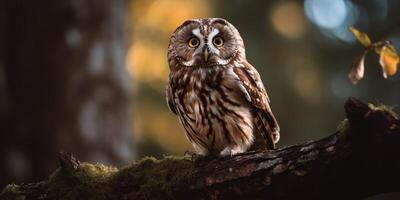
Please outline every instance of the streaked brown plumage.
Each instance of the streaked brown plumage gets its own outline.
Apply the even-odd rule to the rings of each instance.
[[[168,52],[168,61],[170,68],[169,82],[167,86],[166,94],[169,107],[178,117],[184,128],[187,137],[192,144],[197,154],[206,155],[210,154],[231,155],[244,152],[252,148],[262,148],[273,149],[280,138],[279,127],[269,105],[269,99],[259,74],[253,66],[246,61],[245,52],[243,41],[237,29],[224,19],[216,18],[188,20],[178,27],[171,37]]]

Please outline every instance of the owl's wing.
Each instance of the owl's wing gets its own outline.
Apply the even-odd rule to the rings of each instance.
[[[174,101],[173,100],[172,89],[170,85],[170,81],[167,85],[166,92],[166,100],[169,108],[174,114],[178,114],[177,113]]]
[[[269,148],[275,148],[275,143],[279,142],[280,134],[280,129],[276,119],[273,114],[269,104],[270,100],[263,84],[259,74],[255,68],[249,63],[245,62],[241,67],[234,68],[235,73],[238,75],[242,85],[240,87],[246,98],[255,108],[257,115],[257,120],[259,121],[257,127],[259,131],[263,136],[266,141]]]

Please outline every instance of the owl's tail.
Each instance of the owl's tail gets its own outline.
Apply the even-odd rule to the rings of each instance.
[[[257,119],[258,123],[256,123],[257,128],[259,132],[263,137],[266,143],[268,149],[275,149],[275,143],[279,142],[280,136],[280,132],[279,134],[280,129],[278,124],[274,116],[271,112],[266,112],[258,109],[257,114]]]

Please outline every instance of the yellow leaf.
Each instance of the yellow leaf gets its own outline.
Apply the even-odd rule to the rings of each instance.
[[[394,52],[396,52],[394,45],[391,44],[391,42],[386,40],[387,41],[380,41],[373,44],[374,48],[373,49],[376,54],[380,55],[381,52],[384,47],[389,48]]]
[[[387,78],[387,75],[392,76],[396,74],[397,70],[397,66],[399,62],[399,57],[393,46],[389,45],[387,45],[382,48],[380,52],[380,58],[379,62],[382,67],[383,73],[384,78]]]
[[[364,75],[364,61],[365,57],[368,52],[368,49],[364,51],[362,55],[358,56],[354,61],[353,65],[348,75],[348,77],[352,82],[354,85],[358,83],[358,81],[362,79]]]
[[[360,31],[352,26],[350,26],[349,29],[361,44],[367,47],[371,45],[371,41],[368,35],[367,34]]]

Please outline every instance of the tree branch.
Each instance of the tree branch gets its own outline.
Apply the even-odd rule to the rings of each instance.
[[[167,157],[162,160],[147,158],[132,165],[119,170],[111,167],[81,163],[70,155],[61,154],[60,159],[61,166],[47,181],[34,184],[10,185],[1,193],[0,198],[10,194],[24,196],[28,199],[55,199],[67,196],[71,199],[79,199],[83,197],[95,199],[188,199],[338,199],[359,199],[376,194],[387,192],[400,191],[400,185],[396,183],[400,178],[400,122],[392,111],[384,106],[375,107],[364,103],[354,98],[350,98],[346,103],[345,107],[347,118],[336,133],[317,141],[312,141],[299,145],[295,145],[268,152],[249,152],[232,157],[212,159],[194,162],[186,158]]]

